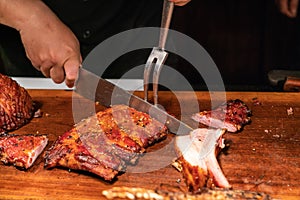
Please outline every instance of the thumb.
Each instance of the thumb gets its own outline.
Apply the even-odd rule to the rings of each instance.
[[[79,59],[75,57],[72,57],[68,59],[64,64],[65,78],[65,82],[68,87],[73,87],[75,82],[78,77],[78,74],[79,68],[81,65],[82,60],[81,57]]]

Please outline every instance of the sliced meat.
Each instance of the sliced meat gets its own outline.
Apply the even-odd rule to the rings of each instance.
[[[43,135],[17,135],[1,134],[0,137],[0,160],[4,163],[13,165],[17,167],[26,169],[30,168],[46,146],[48,142],[47,136]]]
[[[189,189],[189,191],[194,192],[200,192],[204,187],[211,188],[216,187],[227,188],[231,187],[223,173],[217,161],[216,157],[222,147],[224,146],[222,136],[225,132],[225,130],[219,129],[196,129],[188,135],[181,136],[177,136],[175,142],[175,146],[178,154],[178,158],[173,165],[175,167],[180,171],[181,171]],[[204,156],[200,156],[200,153],[205,145],[204,142],[207,142],[206,137],[208,137],[208,134],[214,134],[214,138],[218,138],[214,141],[214,145],[208,148],[209,152]]]
[[[238,99],[234,100],[230,100],[227,102],[210,111],[204,111],[197,113],[192,116],[192,119],[202,124],[206,125],[210,127],[219,128],[223,129],[224,128],[228,130],[230,132],[236,132],[242,129],[242,127],[246,124],[250,123],[251,110],[248,107],[244,102]]]

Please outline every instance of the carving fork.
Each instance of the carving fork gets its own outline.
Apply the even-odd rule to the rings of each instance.
[[[167,37],[171,19],[174,7],[174,3],[169,1],[170,0],[164,0],[162,15],[161,26],[160,31],[160,35],[158,47],[154,47],[147,60],[144,71],[144,98],[147,102],[148,98],[149,76],[153,66],[155,66],[153,72],[153,81],[154,105],[157,105],[158,101],[158,83],[160,72],[164,63],[167,58],[168,54],[165,50],[165,45]]]

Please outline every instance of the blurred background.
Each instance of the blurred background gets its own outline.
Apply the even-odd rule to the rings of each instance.
[[[268,72],[274,69],[295,70],[300,70],[300,26],[299,17],[295,18],[289,18],[281,14],[276,7],[274,0],[193,0],[185,6],[175,8],[172,21],[171,28],[181,32],[191,37],[207,50],[219,69],[227,90],[251,90],[268,91],[281,90],[281,86],[271,86],[268,77]],[[205,90],[205,85],[200,77],[195,75],[195,69],[191,66],[183,59],[178,58],[173,67],[183,74],[192,84],[195,89],[200,90]],[[6,64],[5,58],[2,54],[0,61],[0,66]],[[32,74],[24,72],[24,76],[38,76],[41,75],[37,73]],[[149,51],[144,55],[148,55]]]
[[[174,13],[172,28],[179,31],[183,32],[197,41],[206,49],[213,59],[220,71],[228,90],[237,90],[241,89],[256,90],[273,90],[278,88],[270,86],[267,74],[271,70],[275,69],[300,70],[300,26],[299,17],[295,18],[289,18],[281,14],[276,7],[274,0],[245,0],[211,0],[207,1],[199,0],[193,0],[187,5],[181,8],[177,7]],[[191,69],[186,66],[186,70]]]

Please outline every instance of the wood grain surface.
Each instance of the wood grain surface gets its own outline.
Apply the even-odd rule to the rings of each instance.
[[[233,134],[229,133],[225,135],[228,146],[218,157],[221,166],[233,189],[238,189],[264,192],[277,199],[299,199],[300,193],[300,93],[277,93],[255,92],[226,92],[226,99],[242,99],[251,109],[253,114],[251,124],[245,126],[241,132]],[[26,171],[19,170],[11,166],[0,165],[0,199],[103,199],[102,190],[118,186],[141,187],[149,189],[156,189],[165,186],[175,188],[179,187],[186,188],[180,173],[175,170],[167,161],[174,155],[170,147],[175,135],[170,135],[166,140],[148,149],[149,153],[141,158],[137,166],[129,167],[127,172],[120,175],[117,180],[111,183],[106,182],[102,179],[92,174],[59,168],[48,170],[44,169],[42,155],[38,158],[33,167]],[[34,133],[47,134],[50,140],[47,148],[62,134],[74,125],[74,121],[72,109],[72,98],[78,98],[72,95],[73,91],[49,90],[29,90],[30,94],[39,105],[43,115],[39,118],[35,118],[28,124],[13,133],[22,134]],[[211,96],[218,93],[198,92],[179,92],[175,93],[167,92],[159,92],[159,102],[168,112],[187,123],[193,123],[190,118],[195,110],[211,109]],[[196,100],[192,97],[196,97],[198,108],[191,102]],[[191,107],[181,106],[182,102]],[[94,106],[99,110],[104,107]]]

